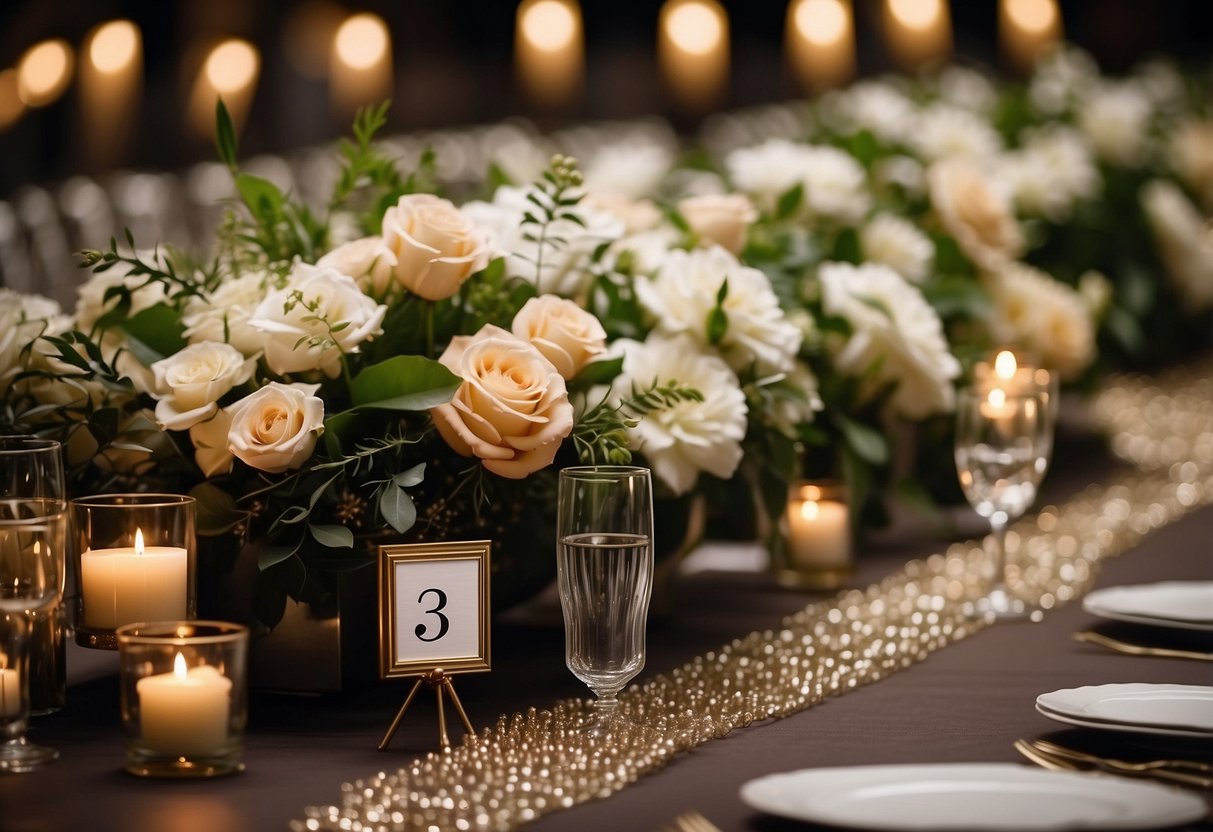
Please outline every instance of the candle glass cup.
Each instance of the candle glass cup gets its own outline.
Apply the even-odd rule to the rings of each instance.
[[[126,624],[148,621],[187,620],[196,617],[195,580],[195,498],[174,494],[134,493],[82,497],[71,501],[75,530],[75,565],[80,590],[75,602],[75,637],[78,644],[90,648],[117,649],[116,629]]]
[[[247,717],[247,684],[248,628],[238,624],[204,620],[129,624],[118,628],[117,637],[120,660],[121,712],[126,745],[125,768],[130,773],[144,777],[205,778],[243,772],[243,738]]]
[[[843,585],[853,573],[852,536],[848,503],[849,493],[845,483],[835,480],[801,480],[790,485],[786,510],[781,522],[783,548],[773,563],[777,582],[788,588],[819,590],[835,589]]]

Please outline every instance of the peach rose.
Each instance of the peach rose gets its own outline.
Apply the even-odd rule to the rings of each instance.
[[[1019,255],[1023,247],[1022,234],[1012,212],[1009,199],[994,188],[974,163],[963,159],[950,159],[934,163],[927,173],[931,201],[945,228],[968,258],[981,270],[996,271]]]
[[[316,265],[321,268],[332,268],[353,278],[363,290],[381,298],[390,287],[397,259],[382,237],[369,236],[339,245],[320,258]]]
[[[251,467],[270,473],[280,473],[292,468],[299,468],[311,455],[319,437],[323,433],[324,401],[314,394],[320,385],[289,385],[272,382],[225,409],[231,420],[227,440],[228,450]]]
[[[543,295],[530,299],[519,311],[512,322],[512,331],[515,336],[530,343],[553,365],[564,379],[571,379],[595,356],[605,352],[606,333],[598,319],[572,301],[553,295]]]
[[[573,431],[573,409],[569,401],[564,378],[535,347],[500,328],[487,324],[474,336],[456,336],[438,361],[464,379],[452,400],[429,411],[440,435],[458,454],[479,457],[486,469],[505,478],[520,479],[551,464],[562,440]]]
[[[401,196],[397,204],[385,212],[382,224],[383,240],[396,260],[393,270],[393,280],[418,296],[433,301],[451,297],[471,275],[485,268],[495,254],[485,237],[451,201],[427,193]]]
[[[736,256],[744,247],[749,227],[759,216],[753,204],[744,194],[713,195],[709,194],[682,199],[678,204],[678,210],[693,231],[708,245],[715,243]]]

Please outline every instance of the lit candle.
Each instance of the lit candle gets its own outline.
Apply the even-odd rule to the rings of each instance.
[[[196,78],[192,91],[189,110],[194,130],[203,137],[213,137],[215,127],[214,117],[217,98],[222,98],[237,130],[243,123],[250,108],[260,68],[259,52],[245,40],[231,39],[218,44],[210,51]]]
[[[787,510],[790,562],[795,567],[805,571],[847,569],[850,563],[851,551],[848,506],[843,502],[826,498],[819,486],[805,485],[793,491]]]
[[[7,657],[0,655],[0,717],[14,717],[20,715],[20,697],[21,693],[19,673],[16,668],[7,668]]]
[[[71,81],[74,59],[72,50],[65,40],[57,39],[42,42],[32,47],[24,53],[18,64],[18,93],[22,102],[29,107],[42,107],[53,103],[65,92]]]
[[[582,89],[584,73],[584,39],[580,8],[574,0],[524,0],[517,9],[515,35],[515,64],[519,84],[529,100],[538,105],[548,107],[568,106],[578,98]]]
[[[137,528],[134,547],[119,547],[85,551],[81,556],[81,576],[85,627],[100,629],[113,629],[124,624],[145,621],[179,620],[187,617],[188,556],[186,548],[163,546],[145,547],[141,530]]]
[[[82,108],[89,141],[84,144],[94,163],[103,166],[111,165],[116,159],[135,122],[135,113],[142,81],[142,46],[139,28],[128,20],[115,20],[94,28],[86,38],[80,75]]]
[[[842,0],[799,0],[789,5],[785,33],[787,55],[804,88],[812,92],[843,85],[854,76],[856,64],[854,35],[851,4]]]
[[[885,0],[883,8],[883,19],[887,43],[894,58],[904,68],[913,70],[927,65],[941,63],[949,57],[952,47],[952,35],[949,11],[943,0]]]
[[[999,37],[1001,50],[1006,61],[1016,70],[1023,73],[1029,72],[1039,56],[1060,41],[1062,37],[1062,23],[1056,0],[1001,0],[999,10]]]
[[[659,60],[663,75],[677,102],[683,109],[694,112],[706,111],[720,102],[726,89],[729,70],[729,36],[727,16],[717,0],[667,0],[660,12]]]
[[[350,16],[339,27],[333,40],[330,64],[330,95],[334,112],[344,118],[361,107],[377,104],[391,96],[392,86],[391,37],[384,20],[375,14],[361,13]]]
[[[184,654],[177,652],[173,672],[141,678],[136,684],[140,714],[141,742],[148,750],[162,754],[182,757],[222,752],[228,740],[232,682],[216,668],[205,664],[187,669]]]

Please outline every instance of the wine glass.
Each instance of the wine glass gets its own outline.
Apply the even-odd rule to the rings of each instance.
[[[58,758],[58,751],[29,744],[24,737],[30,714],[30,684],[29,642],[33,615],[53,608],[62,597],[68,519],[60,443],[27,437],[0,438],[0,772],[25,772]]]
[[[1023,514],[1034,501],[1051,452],[1053,424],[1046,392],[1031,388],[1010,392],[1000,387],[976,387],[963,389],[958,395],[955,457],[960,483],[967,500],[978,514],[989,519],[994,547],[994,582],[989,592],[972,607],[976,613],[996,618],[1016,618],[1027,614],[1026,604],[1011,593],[1006,582],[1006,530],[1009,523]]]
[[[587,466],[567,468],[560,471],[557,512],[557,549],[558,583],[566,634],[566,663],[569,669],[595,693],[593,724],[587,729],[592,733],[608,730],[618,719],[618,693],[644,666],[647,615],[654,570],[652,489],[649,469],[629,466]]]

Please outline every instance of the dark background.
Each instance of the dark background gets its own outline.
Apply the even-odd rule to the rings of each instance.
[[[392,31],[395,93],[389,130],[398,131],[496,121],[522,115],[547,128],[573,121],[629,118],[645,114],[664,114],[683,130],[693,129],[696,120],[676,111],[659,83],[654,52],[660,0],[581,0],[586,38],[586,90],[578,105],[559,112],[530,110],[513,81],[512,57],[515,2],[508,0],[383,0],[344,5],[349,11],[370,10],[383,17]],[[144,90],[133,138],[117,160],[119,166],[171,170],[213,156],[211,145],[188,129],[183,115],[193,68],[187,66],[192,43],[207,37],[242,36],[260,49],[263,67],[242,143],[246,153],[277,152],[330,140],[349,126],[329,115],[326,82],[305,77],[292,67],[284,46],[291,18],[303,3],[260,0],[8,0],[0,4],[0,68],[14,66],[25,49],[44,38],[63,37],[77,49],[93,25],[124,16],[141,26],[144,52]],[[1213,37],[1213,4],[1205,0],[1061,0],[1066,38],[1091,51],[1106,71],[1125,70],[1141,57],[1164,52],[1185,61],[1207,60]],[[30,111],[0,136],[0,199],[24,183],[58,180],[79,173],[93,173],[80,150],[89,139],[82,129],[78,83],[50,107]],[[789,99],[799,92],[783,60],[783,29],[788,0],[724,0],[731,26],[732,70],[727,107]],[[993,0],[950,2],[957,60],[997,67],[997,3]],[[894,69],[881,41],[879,0],[855,0],[855,14],[860,75]]]

